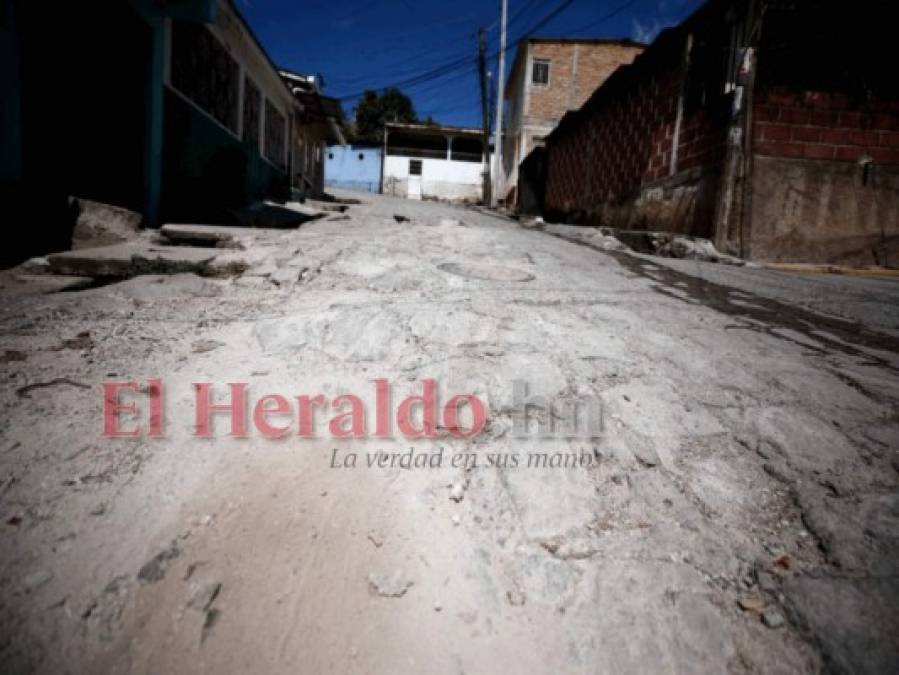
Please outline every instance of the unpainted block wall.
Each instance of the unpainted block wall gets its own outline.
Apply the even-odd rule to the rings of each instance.
[[[684,35],[675,35],[656,43],[630,66],[619,68],[577,113],[567,115],[547,144],[547,183],[545,201],[546,214],[550,219],[641,229],[659,229],[709,237],[720,169],[723,161],[730,97],[722,96],[684,111],[678,136],[676,161],[672,164],[678,101],[684,89]]]

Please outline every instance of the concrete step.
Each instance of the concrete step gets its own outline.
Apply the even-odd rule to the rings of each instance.
[[[242,273],[248,266],[245,260],[231,252],[221,252],[207,247],[165,246],[143,242],[129,242],[121,244],[59,253],[48,256],[50,270],[55,274],[80,276],[126,278],[144,274],[169,274],[192,272],[202,276],[225,276]]]

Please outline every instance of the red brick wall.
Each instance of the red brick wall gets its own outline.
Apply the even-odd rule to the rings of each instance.
[[[620,198],[667,172],[679,89],[680,77],[678,72],[668,72],[661,82],[647,79],[618,77],[614,83],[615,94],[592,99],[581,111],[568,117],[548,145],[548,177],[546,204],[547,210],[565,212],[589,209],[597,203]]]
[[[878,164],[892,165],[899,164],[899,101],[866,101],[863,105],[844,94],[798,90],[783,86],[760,87],[757,91],[754,108],[754,148],[758,154],[772,157],[856,162],[865,155]]]
[[[720,112],[729,105],[729,96],[702,106],[687,106],[682,119],[675,172],[671,173],[671,157],[678,99],[683,87],[683,40],[679,37],[638,58],[632,66],[620,69],[596,92],[581,110],[565,119],[547,144],[547,183],[545,208],[549,217],[622,226],[629,225],[706,234],[711,223],[704,223],[698,231],[692,208],[682,212],[680,221],[672,214],[673,220],[657,210],[653,217],[631,213],[626,224],[608,219],[608,206],[633,201],[644,189],[679,177],[687,171],[698,175],[704,168],[717,169],[724,157],[727,117]],[[664,222],[652,222],[655,217]]]

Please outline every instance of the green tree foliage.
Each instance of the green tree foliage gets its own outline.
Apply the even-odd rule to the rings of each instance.
[[[371,90],[365,90],[355,109],[355,142],[381,143],[384,124],[388,122],[415,123],[419,121],[410,98],[398,89],[392,88],[386,90],[381,94]]]

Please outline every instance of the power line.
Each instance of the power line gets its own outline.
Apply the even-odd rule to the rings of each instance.
[[[475,72],[475,67],[470,56],[466,56],[454,59],[442,65],[414,76],[374,89],[370,88],[357,92],[337,97],[341,101],[357,99],[368,90],[382,92],[391,88],[407,89],[457,73],[461,70]],[[575,0],[563,0],[555,8],[507,45],[504,53],[508,53],[533,34],[548,24],[572,4]],[[628,0],[602,16],[574,32],[580,32],[591,29],[616,16],[637,2],[639,0]],[[499,56],[499,49],[488,57],[492,60]]]
[[[527,2],[519,8],[507,22],[507,26],[511,25],[515,22],[527,11],[533,6],[540,2],[544,2],[547,0],[527,0]],[[498,27],[500,19],[498,17],[484,30],[488,33]]]
[[[588,24],[579,28],[574,32],[578,33],[586,31],[591,29],[602,23],[603,23],[616,16],[638,2],[640,0],[629,0],[629,1],[618,7],[607,14]]]
[[[542,19],[517,40],[512,45],[516,45],[521,41],[528,36],[534,33],[551,21],[574,2],[574,0],[563,0],[556,8]]]
[[[439,78],[460,69],[470,66],[470,57],[466,56],[454,60],[444,65],[410,78],[377,89],[374,91],[383,91],[390,88],[407,88],[421,82]],[[571,4],[575,0],[563,0],[559,5],[532,28],[529,32],[537,30],[551,20]],[[358,92],[338,97],[342,101],[356,99],[364,94],[365,90]],[[506,51],[508,51],[517,44],[520,39],[507,46]]]

